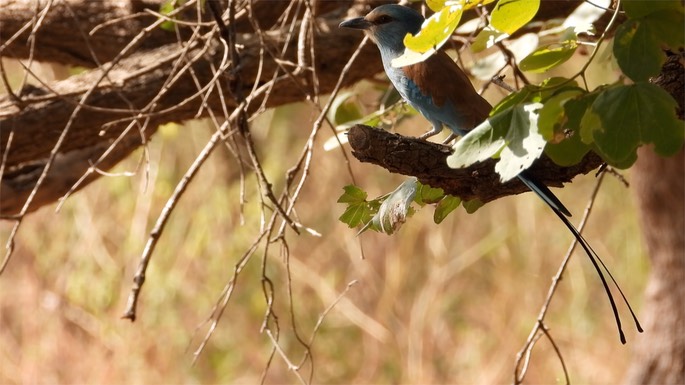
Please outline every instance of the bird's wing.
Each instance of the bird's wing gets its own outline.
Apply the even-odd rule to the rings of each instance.
[[[439,51],[423,62],[401,68],[406,76],[416,85],[423,95],[431,97],[434,104],[439,107],[443,107],[447,103],[451,103],[455,115],[452,122],[445,123],[458,125],[461,130],[468,131],[486,119],[491,109],[490,104],[477,93],[467,76],[445,52]]]

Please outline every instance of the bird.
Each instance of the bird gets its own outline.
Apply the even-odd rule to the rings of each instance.
[[[401,67],[394,67],[391,62],[405,52],[404,37],[408,34],[414,35],[419,33],[425,18],[412,8],[396,4],[386,4],[375,8],[365,16],[343,21],[338,27],[363,30],[377,46],[380,52],[384,70],[393,85],[403,99],[423,115],[433,128],[418,138],[426,139],[438,134],[447,126],[456,136],[464,136],[469,131],[487,119],[493,107],[475,89],[466,74],[443,50],[439,50],[421,62]],[[604,263],[586,240],[569,220],[571,213],[546,185],[537,180],[524,170],[516,177],[545,202],[560,219],[577,240],[588,256],[599,276],[608,297],[616,321],[621,343],[626,343],[625,337],[615,302],[599,264],[604,268],[613,282],[617,287],[629,309],[638,331],[643,332],[639,322],[623,293]]]

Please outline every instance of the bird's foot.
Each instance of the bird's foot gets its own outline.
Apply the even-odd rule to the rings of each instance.
[[[438,134],[442,131],[442,128],[433,128],[433,129],[419,136],[418,139],[425,140]]]
[[[458,138],[458,135],[453,133],[452,133],[441,143],[445,145],[451,144],[450,143]]]

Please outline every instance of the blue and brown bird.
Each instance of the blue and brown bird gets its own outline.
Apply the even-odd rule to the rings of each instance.
[[[401,96],[431,123],[432,129],[419,137],[423,139],[439,134],[445,125],[456,135],[462,136],[487,119],[492,108],[490,104],[475,90],[468,77],[444,51],[438,51],[422,62],[398,68],[392,65],[392,61],[402,55],[405,51],[404,38],[407,34],[418,34],[424,21],[423,16],[411,8],[394,4],[378,6],[364,17],[347,20],[341,23],[340,27],[363,30],[378,46],[386,74]],[[614,300],[598,262],[606,269],[602,261],[589,244],[568,219],[571,214],[555,195],[542,183],[534,179],[524,171],[517,176],[524,184],[550,206],[582,246],[598,273],[609,298],[610,303],[615,316],[621,341],[626,342]],[[631,308],[638,330],[642,330]],[[606,270],[614,283],[616,283],[610,273]]]

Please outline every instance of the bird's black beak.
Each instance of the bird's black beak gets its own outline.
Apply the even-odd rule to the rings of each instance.
[[[360,16],[359,18],[356,18],[344,21],[338,25],[341,28],[347,28],[365,30],[370,28],[372,24]]]

